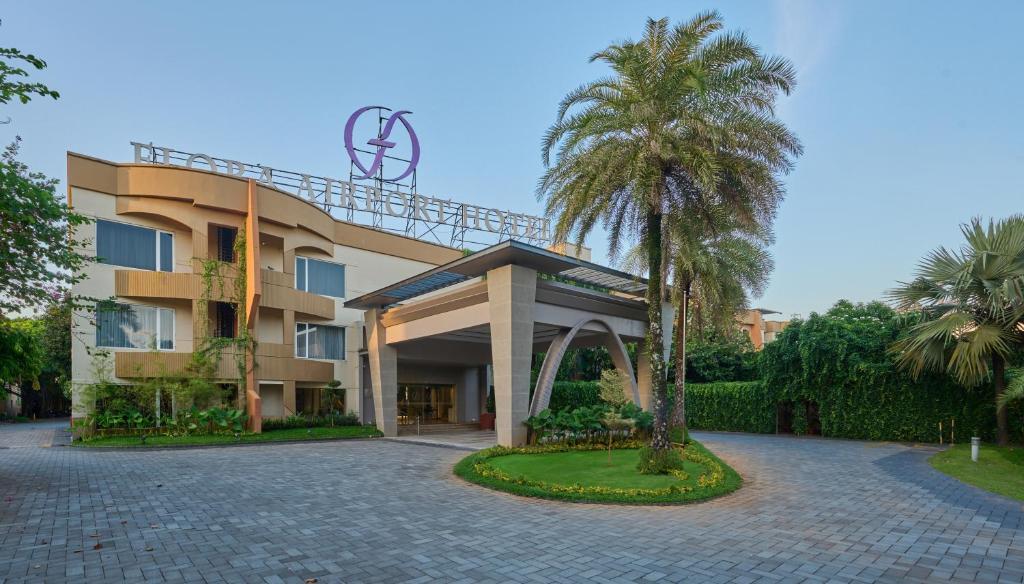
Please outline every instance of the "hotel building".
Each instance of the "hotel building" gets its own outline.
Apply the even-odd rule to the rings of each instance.
[[[335,218],[325,208],[268,183],[224,172],[155,162],[115,163],[69,152],[67,186],[71,207],[94,220],[76,232],[77,245],[96,258],[73,293],[105,301],[95,313],[76,316],[73,356],[73,416],[80,419],[93,409],[83,389],[103,376],[116,383],[131,384],[150,377],[183,374],[203,339],[250,337],[254,342],[239,371],[237,348],[225,349],[211,374],[230,393],[241,387],[252,430],[260,431],[261,420],[318,411],[324,387],[341,385],[344,409],[393,436],[407,423],[478,424],[490,390],[495,396],[498,442],[518,445],[525,440],[524,418],[545,406],[559,361],[569,346],[608,345],[617,366],[630,374],[635,401],[648,405],[650,385],[641,366],[636,377],[622,343],[642,340],[647,324],[644,281],[590,262],[509,239],[467,256],[458,249]],[[549,353],[535,388],[529,384],[533,354]],[[671,312],[663,307],[667,339],[671,338]]]

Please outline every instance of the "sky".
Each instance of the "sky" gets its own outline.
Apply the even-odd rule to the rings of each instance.
[[[797,89],[779,102],[778,115],[800,138],[806,150],[785,180],[787,195],[775,222],[774,270],[766,291],[752,305],[780,311],[782,318],[826,310],[839,299],[878,300],[898,281],[911,278],[920,257],[938,246],[960,246],[959,226],[973,217],[1001,217],[1024,211],[1024,82],[1020,73],[1019,23],[1024,21],[1024,3],[835,1],[661,2],[291,2],[52,2],[36,0],[6,2],[0,12],[0,47],[15,47],[44,58],[50,67],[33,77],[59,91],[62,98],[0,107],[0,142],[23,137],[22,158],[33,169],[64,180],[67,150],[116,161],[131,162],[133,140],[328,176],[346,176],[349,167],[342,140],[345,119],[359,107],[378,104],[409,111],[423,151],[418,171],[419,192],[541,215],[534,189],[543,168],[539,145],[563,95],[579,85],[608,73],[602,65],[588,63],[588,56],[614,42],[640,37],[647,16],[681,21],[711,7],[720,11],[728,29],[744,31],[765,53],[789,57],[798,71]],[[596,262],[607,263],[607,243],[601,231],[586,240]]]

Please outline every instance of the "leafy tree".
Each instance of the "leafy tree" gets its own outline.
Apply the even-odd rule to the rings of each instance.
[[[800,152],[799,141],[771,114],[776,93],[790,91],[795,81],[791,65],[785,59],[763,57],[743,34],[719,33],[723,25],[716,12],[707,12],[670,29],[668,19],[648,20],[643,39],[613,44],[590,58],[609,65],[613,74],[578,87],[562,99],[556,121],[544,138],[542,154],[548,168],[539,183],[538,194],[547,198],[547,212],[555,216],[556,239],[576,238],[579,243],[599,222],[608,229],[610,254],[615,257],[630,240],[642,242],[649,270],[647,298],[650,323],[646,343],[652,374],[652,406],[655,416],[652,445],[654,452],[669,449],[666,366],[662,352],[661,303],[665,298],[663,282],[665,260],[663,236],[665,218],[727,202],[736,213],[750,217],[773,209],[781,193],[759,191],[755,201],[742,181],[768,176],[791,167],[790,157]]]
[[[919,311],[923,318],[894,346],[900,365],[910,370],[915,376],[926,370],[946,371],[965,386],[976,386],[992,379],[997,405],[997,440],[1000,445],[1008,444],[1009,432],[1006,408],[1002,398],[1006,385],[1006,366],[1013,353],[1024,343],[1021,327],[1024,316],[1024,215],[1015,215],[998,221],[989,220],[986,225],[979,217],[960,227],[966,241],[958,251],[941,247],[931,252],[922,261],[912,282],[902,283],[889,293],[901,309]]]
[[[757,353],[747,335],[734,328],[730,331],[721,333],[713,333],[700,337],[689,339],[686,351],[686,381],[694,383],[706,383],[724,381],[751,381],[757,379]],[[677,373],[676,378],[679,384],[679,377]]]
[[[45,358],[40,340],[40,322],[23,318],[14,320],[0,320],[0,398],[6,397],[9,391],[22,396],[20,385],[27,383],[38,389],[38,377],[42,372]]]
[[[86,258],[71,248],[69,231],[87,222],[86,218],[73,212],[55,196],[56,180],[29,170],[26,165],[16,160],[21,140],[19,136],[0,154],[0,267],[5,275],[0,281],[0,314],[33,309],[46,303],[55,295],[80,279],[80,270]],[[29,73],[26,67],[42,70],[47,66],[42,59],[13,48],[0,48],[0,104],[7,104],[13,100],[26,104],[35,96],[58,98],[60,94],[41,83],[27,81]]]
[[[47,66],[45,61],[32,54],[26,54],[15,48],[0,48],[0,104],[8,104],[12,99],[16,99],[23,104],[28,103],[35,96],[50,97],[56,100],[60,97],[58,92],[50,89],[42,83],[27,81],[29,72],[23,67],[27,66],[40,71]]]
[[[28,171],[27,166],[17,160],[20,137],[0,154],[0,266],[5,274],[0,280],[0,311],[11,312],[34,309],[47,303],[82,278],[81,269],[88,259],[71,247],[69,231],[88,222],[87,218],[72,211],[55,196],[56,179],[47,179],[42,173]]]

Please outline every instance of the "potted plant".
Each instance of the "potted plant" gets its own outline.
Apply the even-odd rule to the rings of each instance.
[[[481,414],[480,415],[479,426],[480,430],[494,430],[495,426],[495,404],[493,392],[493,388],[490,388],[486,400],[486,412]]]

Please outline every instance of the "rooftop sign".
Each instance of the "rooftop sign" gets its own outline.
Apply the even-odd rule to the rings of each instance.
[[[354,165],[363,175],[353,173],[348,180],[306,174],[197,153],[189,153],[150,143],[132,142],[135,163],[175,166],[199,169],[242,178],[252,178],[260,183],[312,202],[339,219],[363,224],[379,229],[455,247],[487,246],[500,241],[514,239],[537,245],[551,244],[550,222],[547,218],[420,194],[413,188],[393,182],[410,175],[418,162],[419,145],[411,126],[403,116],[409,112],[400,111],[392,114],[378,136],[366,142],[378,149],[373,161],[368,167],[357,157],[362,150],[355,147],[352,128],[358,116],[370,108],[364,108],[354,113],[345,128],[346,147]],[[396,145],[389,137],[397,122],[403,125],[413,143],[413,156],[404,172],[392,179],[366,180],[377,172],[387,149]]]

